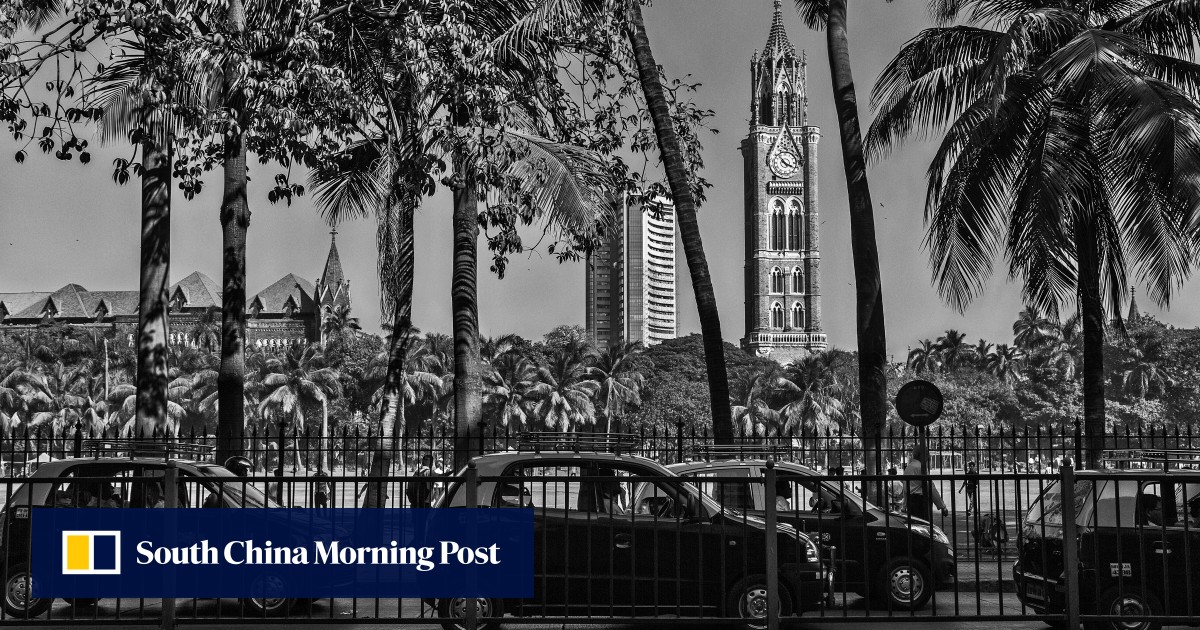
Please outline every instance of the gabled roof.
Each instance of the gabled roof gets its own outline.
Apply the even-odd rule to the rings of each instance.
[[[0,304],[3,304],[8,317],[14,317],[33,306],[44,306],[45,300],[52,294],[48,292],[19,292],[17,293],[0,293]],[[42,308],[38,308],[37,311],[39,314]]]
[[[301,312],[310,312],[315,310],[315,289],[312,283],[293,274],[288,274],[258,293],[248,302],[252,306],[256,300],[262,305],[261,313],[284,313],[287,300],[290,296]]]
[[[182,292],[185,302],[184,306],[188,308],[207,308],[211,307],[220,308],[222,304],[221,291],[216,282],[201,272],[195,271],[171,287],[169,291],[169,299],[174,299],[178,291]]]
[[[763,57],[783,58],[788,56],[796,57],[796,50],[789,40],[783,22],[781,0],[774,0],[774,12],[768,40],[763,52]]]
[[[84,287],[74,284],[68,284],[42,299],[32,303],[23,310],[10,316],[16,319],[26,319],[41,318],[48,307],[53,307],[55,317],[64,318],[86,318],[91,317],[91,312],[84,300],[87,291]]]
[[[88,293],[86,297],[90,315],[94,317],[102,301],[106,305],[107,316],[132,316],[137,314],[139,302],[139,291],[94,291]]]

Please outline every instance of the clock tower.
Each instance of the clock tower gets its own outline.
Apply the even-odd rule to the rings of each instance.
[[[774,0],[774,13],[767,44],[760,56],[756,51],[751,60],[751,98],[750,131],[740,146],[744,162],[746,335],[742,342],[743,348],[760,356],[771,357],[783,365],[828,347],[821,321],[819,231],[817,189],[817,149],[821,131],[807,122],[806,60],[789,41],[783,23],[780,0]]]

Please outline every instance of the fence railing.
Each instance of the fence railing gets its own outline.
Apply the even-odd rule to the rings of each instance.
[[[373,430],[339,430],[323,437],[311,429],[267,427],[232,437],[256,472],[296,474],[374,475],[405,474],[419,468],[427,455],[434,472],[451,473],[455,437],[449,430],[422,430],[402,436],[383,436]],[[1052,473],[1063,460],[1082,461],[1084,440],[1080,424],[1058,429],[1035,427],[1012,429],[933,427],[928,436],[930,470],[935,471],[962,471],[972,461],[980,472]],[[754,447],[776,459],[801,463],[820,471],[847,474],[864,472],[866,454],[860,437],[851,433],[800,430],[781,435],[734,434],[732,444],[741,448]],[[0,438],[0,477],[20,477],[44,462],[78,454],[85,440],[118,436],[114,433],[94,434],[80,427],[17,429]],[[715,440],[709,431],[689,429],[679,422],[673,429],[638,431],[636,445],[622,451],[667,464],[703,459]],[[1200,433],[1193,426],[1157,427],[1115,427],[1105,434],[1106,449],[1200,449]],[[888,430],[880,440],[879,457],[883,472],[892,469],[901,471],[920,438],[913,429]],[[471,439],[475,452],[483,454],[517,449],[521,433],[502,427],[482,425],[472,430]],[[172,437],[150,437],[216,447],[216,436],[202,431],[188,431]],[[383,462],[389,469],[370,468]]]
[[[452,620],[465,627],[503,621],[539,623],[608,623],[694,626],[738,621],[748,627],[777,627],[781,617],[826,621],[1042,621],[1056,624],[1147,620],[1168,625],[1200,619],[1200,605],[1193,596],[1200,581],[1200,471],[1075,471],[1068,465],[1053,474],[1001,472],[913,476],[800,474],[786,464],[734,468],[684,467],[682,479],[639,467],[636,460],[589,466],[587,459],[540,457],[498,475],[469,468],[463,476],[368,475],[200,477],[181,462],[176,475],[140,459],[126,467],[80,467],[69,476],[2,480],[6,502],[0,518],[0,573],[6,585],[2,621],[87,625],[160,622],[169,614],[175,623],[292,622],[423,624]],[[535,521],[535,596],[529,600],[462,602],[408,598],[285,600],[155,599],[33,600],[21,586],[30,579],[28,522],[32,509],[99,509],[155,507],[259,509],[279,505],[331,509],[356,506],[370,489],[385,488],[392,508],[428,504],[433,485],[444,489],[438,505],[533,508]],[[943,504],[915,501],[911,494],[937,491]],[[954,490],[971,479],[979,485],[974,497]]]

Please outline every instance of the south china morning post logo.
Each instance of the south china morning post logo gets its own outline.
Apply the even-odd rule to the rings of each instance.
[[[62,575],[119,575],[121,571],[120,547],[121,541],[121,532],[117,530],[93,531],[64,530],[61,537]]]
[[[281,588],[280,596],[297,598],[346,597],[473,597],[522,598],[533,596],[534,526],[532,509],[355,509],[315,510],[279,508],[199,510],[134,508],[121,510],[33,510],[31,564],[60,570],[40,570],[33,585],[35,597],[202,597],[206,598],[259,597],[263,583]]]

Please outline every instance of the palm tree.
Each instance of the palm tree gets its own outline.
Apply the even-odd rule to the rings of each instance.
[[[1005,344],[998,344],[995,350],[987,355],[986,371],[996,377],[1007,386],[1011,388],[1013,384],[1022,380],[1021,371],[1024,359],[1024,353],[1018,348]]]
[[[939,348],[936,343],[928,339],[924,339],[920,343],[919,347],[910,350],[907,359],[907,366],[918,374],[926,371],[935,372],[941,369],[943,364]]]
[[[337,306],[322,315],[322,333],[323,345],[327,345],[331,340],[338,344],[344,343],[347,338],[351,338],[358,334],[361,330],[358,318],[351,316],[351,305],[345,304]]]
[[[936,345],[939,353],[944,364],[947,368],[954,368],[959,366],[966,361],[972,349],[966,344],[965,339],[966,335],[955,330],[951,329],[946,331],[945,335],[939,338]]]
[[[878,155],[909,135],[950,125],[930,167],[926,211],[935,283],[944,298],[961,310],[981,291],[994,259],[1003,251],[1012,276],[1024,278],[1026,303],[1053,314],[1062,302],[1073,298],[1082,314],[1084,342],[1083,383],[1087,463],[1094,467],[1104,447],[1105,416],[1103,350],[1106,310],[1118,319],[1130,272],[1136,272],[1158,303],[1167,304],[1174,288],[1193,265],[1200,190],[1190,185],[1200,173],[1200,161],[1176,157],[1200,154],[1200,137],[1191,131],[1200,123],[1200,107],[1195,100],[1196,73],[1187,64],[1200,31],[1190,1],[1025,3],[1002,0],[938,0],[939,25],[911,39],[885,69],[876,84],[874,104],[880,111],[869,132],[868,147]],[[964,14],[973,25],[944,26]]]
[[[605,432],[610,432],[613,425],[613,417],[621,415],[628,406],[641,406],[641,391],[646,380],[636,365],[637,356],[642,350],[642,344],[637,341],[611,345],[606,353],[599,354],[594,364],[586,369],[586,376],[600,384],[596,397],[599,410],[605,421]]]
[[[744,436],[767,436],[780,434],[784,420],[783,414],[771,407],[771,400],[781,390],[786,389],[792,384],[782,376],[779,366],[773,364],[766,367],[752,367],[741,370],[737,373],[734,390],[739,395],[738,404],[732,405],[732,417]]]
[[[839,422],[844,419],[845,406],[841,399],[841,389],[834,370],[835,358],[833,353],[826,352],[807,356],[791,364],[785,371],[788,386],[783,394],[790,399],[780,411],[784,419],[783,430],[793,434],[798,429],[815,435],[826,434],[839,426]]]
[[[320,433],[322,444],[326,444],[329,436],[328,411],[328,400],[342,395],[342,386],[336,370],[325,366],[323,356],[313,347],[305,349],[296,348],[285,354],[283,359],[272,359],[267,362],[268,373],[261,382],[265,396],[259,404],[259,413],[265,421],[282,423],[290,421],[296,427],[304,426],[303,404],[321,404],[322,414]],[[318,458],[318,471],[324,470],[327,465],[323,458]]]
[[[883,297],[872,201],[867,175],[856,93],[851,70],[847,24],[848,0],[796,0],[796,6],[808,26],[815,29],[824,28],[827,36],[827,48],[849,200],[851,240],[855,279],[859,368],[863,443],[867,474],[883,474],[880,443],[887,417],[887,355]]]
[[[733,434],[732,410],[729,404],[729,383],[725,364],[724,345],[718,308],[698,223],[697,206],[690,183],[689,170],[672,120],[670,104],[663,88],[659,69],[652,52],[639,0],[627,1],[627,33],[632,49],[646,105],[655,130],[660,155],[670,187],[680,234],[696,300],[704,346],[715,442],[719,444],[731,442]]]
[[[1017,319],[1013,325],[1014,341],[1015,345],[1028,353],[1053,339],[1056,331],[1056,321],[1043,315],[1034,307],[1027,307],[1020,312]]]
[[[221,325],[216,307],[210,307],[198,314],[195,322],[185,331],[186,338],[198,347],[211,352],[215,347],[219,347],[221,336]]]
[[[971,347],[970,351],[975,367],[982,369],[985,367],[987,355],[992,352],[993,344],[981,338],[975,345]]]
[[[528,359],[509,353],[500,356],[492,365],[492,369],[484,378],[484,399],[485,409],[496,425],[515,428],[520,431],[526,428],[536,401],[528,397],[531,388],[538,382],[539,372],[538,367]]]
[[[587,369],[595,357],[594,350],[585,344],[573,342],[553,352],[547,365],[537,368],[537,381],[528,386],[525,398],[534,402],[534,413],[547,429],[561,431],[576,431],[595,424],[595,411],[594,398],[601,387],[600,383],[586,378]]]
[[[1128,355],[1120,366],[1122,387],[1126,393],[1145,400],[1153,390],[1163,393],[1167,387],[1175,383],[1175,377],[1171,370],[1166,367],[1163,355],[1161,341],[1154,339],[1135,342],[1128,350]]]

